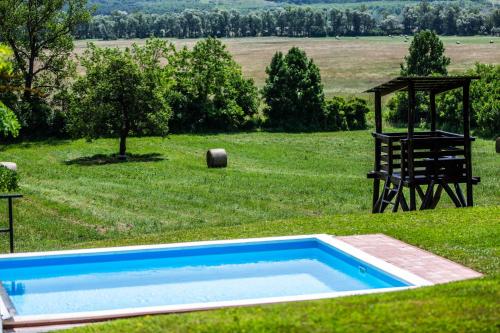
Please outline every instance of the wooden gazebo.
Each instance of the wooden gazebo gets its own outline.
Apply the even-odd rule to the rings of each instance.
[[[480,182],[480,178],[472,175],[471,142],[475,140],[470,135],[470,109],[469,90],[471,81],[480,78],[469,76],[449,77],[399,77],[366,91],[375,94],[375,131],[373,135],[375,142],[375,161],[374,170],[368,173],[368,178],[374,179],[373,194],[373,213],[382,213],[390,204],[394,213],[401,207],[404,211],[417,210],[417,193],[420,200],[419,209],[434,209],[445,191],[457,207],[473,206],[473,186]],[[454,89],[463,88],[463,134],[451,133],[436,129],[436,95]],[[408,91],[408,120],[406,133],[388,133],[382,131],[382,112],[381,97],[397,91]],[[416,94],[420,91],[428,93],[430,102],[430,131],[413,131],[416,120]],[[466,196],[462,193],[461,184],[466,185]],[[409,203],[405,195],[405,187],[409,193]],[[384,185],[380,192],[381,181]]]

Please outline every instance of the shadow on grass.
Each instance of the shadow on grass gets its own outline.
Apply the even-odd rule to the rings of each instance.
[[[64,164],[69,165],[80,165],[87,166],[102,165],[123,163],[136,162],[157,162],[165,160],[160,153],[150,153],[148,154],[127,154],[127,159],[121,159],[118,155],[114,154],[98,154],[91,156],[82,157],[70,160],[65,161]]]

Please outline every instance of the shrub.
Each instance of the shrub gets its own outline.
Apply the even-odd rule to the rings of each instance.
[[[18,189],[18,173],[15,171],[2,166],[0,166],[0,191],[2,192],[9,191],[13,191]]]
[[[470,89],[471,111],[471,127],[475,130],[475,134],[485,137],[491,137],[498,136],[500,132],[500,65],[496,65],[476,64],[474,68],[466,72],[467,75],[476,75],[481,77],[481,79],[472,81]],[[437,101],[438,121],[443,129],[458,131],[463,128],[462,101],[462,89],[456,89],[438,97]]]
[[[398,92],[388,101],[387,105],[388,111],[386,115],[386,120],[390,123],[397,126],[406,126],[408,122],[408,96],[406,92]],[[416,100],[415,117],[415,123],[422,119],[426,120],[429,116],[428,112],[429,106],[429,99],[426,94],[418,91],[415,95]]]
[[[346,101],[340,97],[335,97],[326,102],[325,108],[324,125],[324,129],[333,131],[342,130],[352,130],[365,129],[367,125],[366,119],[366,115],[369,111],[366,101],[360,98],[356,98]]]

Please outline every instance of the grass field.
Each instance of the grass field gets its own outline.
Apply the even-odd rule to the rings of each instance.
[[[117,150],[117,139],[101,139],[89,144],[83,140],[29,142],[0,147],[1,160],[13,160],[18,163],[21,179],[21,192],[26,196],[15,204],[17,251],[33,251],[250,237],[319,233],[341,235],[384,233],[464,264],[486,274],[484,279],[397,293],[268,306],[233,309],[190,314],[139,318],[77,328],[75,332],[306,332],[358,332],[363,331],[408,332],[494,332],[498,325],[498,301],[500,294],[500,182],[499,155],[494,152],[494,142],[479,139],[474,144],[475,174],[482,176],[482,183],[475,188],[477,207],[472,209],[451,209],[448,200],[437,211],[375,215],[370,214],[371,183],[364,177],[372,164],[372,138],[368,131],[303,134],[269,133],[251,133],[208,135],[174,135],[168,138],[131,138],[128,150],[134,154],[129,162],[119,163],[109,156]],[[204,152],[210,147],[226,147],[231,162],[228,169],[208,170],[204,163]],[[7,242],[2,242],[2,251],[7,251]]]
[[[135,155],[129,163],[108,163],[110,158],[95,156],[101,154],[111,154],[117,151],[117,139],[104,139],[89,143],[82,140],[74,141],[32,142],[4,147],[1,152],[1,160],[15,160],[21,171],[21,190],[27,197],[19,202],[17,216],[22,223],[17,227],[19,251],[76,247],[79,243],[100,240],[120,240],[151,234],[161,234],[220,226],[240,226],[261,221],[285,220],[293,218],[326,216],[342,213],[366,213],[370,211],[371,183],[365,176],[372,167],[372,138],[368,131],[303,134],[257,133],[213,135],[174,135],[168,138],[131,138],[127,150]],[[500,184],[499,155],[495,154],[493,141],[477,140],[474,145],[475,174],[480,175],[484,181],[476,189],[476,204],[482,206],[500,204]],[[204,160],[205,150],[214,147],[225,147],[230,155],[230,169],[207,170]],[[444,200],[442,204],[450,206],[452,202]]]
[[[320,68],[325,88],[325,92],[328,96],[337,95],[356,95],[373,86],[399,74],[400,65],[408,50],[409,42],[404,43],[404,37],[361,37],[357,39],[353,37],[344,37],[339,40],[332,38],[256,38],[222,39],[235,59],[242,67],[245,75],[254,79],[258,86],[263,86],[266,77],[265,70],[276,50],[285,52],[295,45],[304,49]],[[451,74],[457,74],[473,66],[475,62],[500,64],[500,37],[475,37],[441,37],[446,47],[446,53],[451,59],[449,70]],[[145,40],[118,40],[116,41],[94,41],[100,46],[124,47],[133,43],[142,44]],[[197,40],[171,40],[178,46],[192,46]],[[75,53],[81,53],[85,47],[87,41],[77,41]],[[455,43],[460,40],[460,44]],[[489,42],[493,39],[494,43]]]

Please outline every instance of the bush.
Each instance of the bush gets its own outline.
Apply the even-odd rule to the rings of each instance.
[[[388,112],[386,115],[386,120],[390,123],[397,126],[402,126],[406,127],[408,123],[408,96],[406,92],[399,92],[394,95],[387,103]],[[418,91],[415,95],[416,99],[415,120],[418,123],[421,119],[428,120],[429,116],[429,99],[426,94]]]
[[[9,191],[13,191],[18,189],[18,173],[15,171],[2,166],[0,166],[0,191],[3,192]]]
[[[352,130],[365,129],[367,126],[366,115],[369,111],[366,101],[360,98],[356,98],[346,101],[340,97],[335,97],[326,102],[325,108],[324,125],[324,129],[332,131],[343,130]]]
[[[481,77],[481,79],[472,81],[470,89],[471,111],[471,128],[475,130],[475,134],[488,138],[498,136],[500,132],[500,65],[496,65],[476,64],[475,68],[466,72],[467,75],[476,75]],[[462,102],[462,90],[456,89],[440,96],[437,99],[438,121],[443,129],[456,131],[460,131],[463,127]]]

